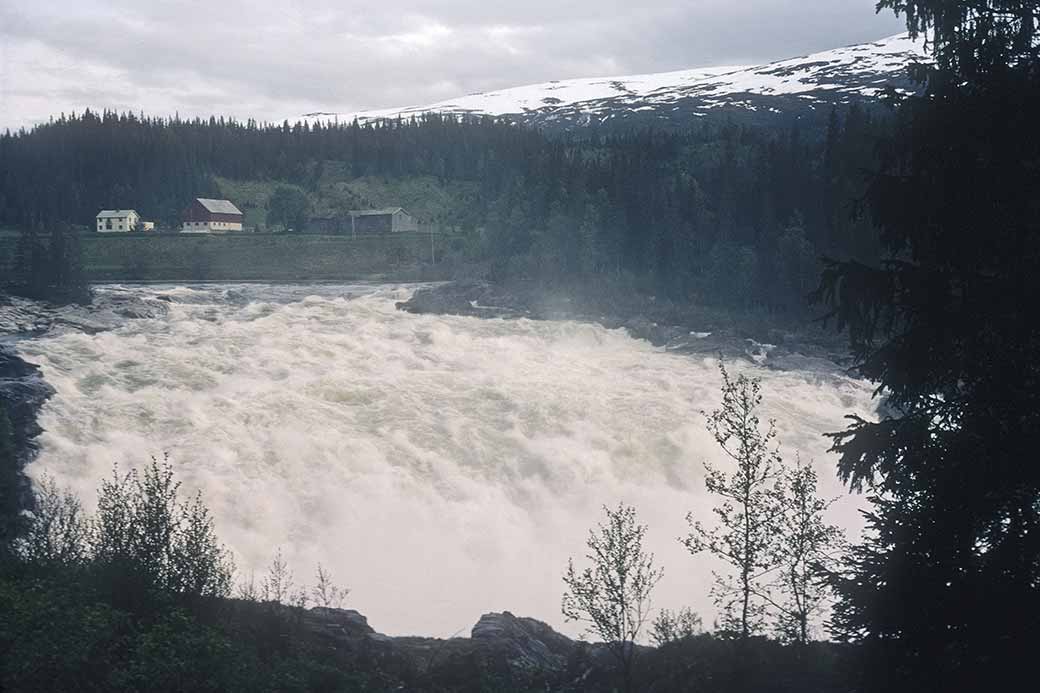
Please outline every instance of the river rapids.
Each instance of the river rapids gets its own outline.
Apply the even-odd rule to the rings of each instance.
[[[710,523],[712,500],[703,489],[703,462],[726,463],[705,427],[703,411],[719,406],[721,380],[715,359],[669,352],[616,330],[578,322],[486,319],[409,314],[394,309],[413,289],[383,285],[201,285],[120,287],[168,303],[166,317],[127,320],[95,335],[69,329],[18,342],[20,354],[39,365],[56,392],[41,412],[40,454],[27,470],[33,479],[49,476],[78,493],[92,511],[99,479],[167,453],[187,494],[201,491],[238,566],[238,579],[261,578],[279,547],[295,574],[296,585],[310,584],[319,561],[350,594],[346,604],[366,614],[376,629],[391,634],[451,635],[467,628],[484,612],[505,610],[541,619],[571,634],[579,631],[560,617],[561,576],[571,555],[581,566],[587,532],[602,516],[602,504],[632,503],[648,528],[647,543],[666,572],[653,599],[657,607],[693,606],[711,623],[711,559],[690,556],[677,539],[687,532],[686,513]],[[737,361],[730,368],[762,377],[766,416],[775,418],[783,453],[816,461],[825,495],[843,495],[824,433],[842,429],[846,413],[873,416],[872,388],[831,366],[779,371]],[[857,500],[846,495],[832,510],[833,520],[858,533]]]

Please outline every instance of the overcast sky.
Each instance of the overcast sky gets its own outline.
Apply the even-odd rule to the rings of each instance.
[[[0,0],[0,128],[16,128],[83,108],[144,111],[149,114],[228,115],[278,121],[312,111],[341,111],[423,104],[468,93],[555,79],[666,71],[700,66],[761,63],[901,33],[904,25],[890,13],[875,16],[873,0],[508,0],[396,0],[364,3],[351,0]]]

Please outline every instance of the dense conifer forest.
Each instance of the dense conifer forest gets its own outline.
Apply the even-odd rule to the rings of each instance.
[[[87,225],[100,208],[132,208],[171,227],[177,224],[185,199],[218,195],[213,177],[285,181],[313,189],[326,167],[335,164],[351,175],[403,179],[420,176],[471,183],[477,192],[447,218],[422,220],[457,230],[467,241],[470,258],[491,261],[493,278],[528,278],[550,283],[623,280],[645,292],[682,300],[694,298],[740,308],[798,309],[815,281],[819,256],[871,260],[878,252],[870,221],[853,214],[866,172],[874,165],[874,142],[890,119],[880,107],[872,113],[854,107],[832,114],[824,131],[707,125],[676,133],[648,131],[602,135],[587,131],[555,136],[487,119],[466,121],[431,114],[416,120],[365,125],[240,123],[217,118],[187,121],[111,113],[63,116],[31,130],[0,135],[0,226],[49,232],[56,224]]]

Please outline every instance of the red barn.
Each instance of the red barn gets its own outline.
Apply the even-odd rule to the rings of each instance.
[[[204,198],[196,198],[183,214],[182,233],[218,233],[242,231],[244,215],[235,205],[228,200],[220,200]]]

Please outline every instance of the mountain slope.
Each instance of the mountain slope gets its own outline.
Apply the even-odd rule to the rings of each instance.
[[[697,119],[719,114],[762,120],[781,115],[793,118],[827,114],[832,104],[845,104],[857,101],[874,101],[888,86],[903,91],[914,88],[906,69],[910,63],[927,59],[922,44],[901,35],[874,42],[845,47],[763,65],[701,68],[654,74],[555,81],[469,95],[428,105],[344,113],[327,112],[306,114],[307,119],[369,122],[374,120],[404,118],[427,113],[500,116],[519,122],[554,127],[625,124],[654,124],[677,127]]]

